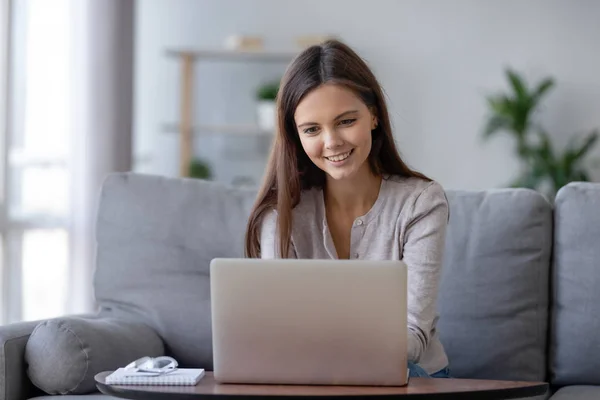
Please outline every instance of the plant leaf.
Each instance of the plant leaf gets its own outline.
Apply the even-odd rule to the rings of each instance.
[[[519,137],[523,138],[529,129],[531,117],[538,105],[538,100],[533,93],[530,93],[524,78],[515,71],[507,68],[506,72],[507,76],[514,93],[514,97],[511,101],[511,112],[513,121],[513,128],[515,132]]]
[[[483,132],[485,138],[489,137],[496,132],[500,130],[509,130],[512,125],[511,121],[505,117],[501,115],[492,115],[488,120]]]
[[[551,78],[546,78],[538,85],[534,91],[533,97],[534,97],[536,102],[537,102],[543,97],[545,93],[553,87],[555,83],[553,79]]]
[[[505,95],[498,95],[496,96],[491,96],[487,97],[487,101],[489,106],[494,113],[508,117],[512,115],[512,100]]]
[[[524,80],[518,73],[511,69],[507,69],[506,74],[512,87],[516,94],[518,99],[523,99],[529,97]]]
[[[534,153],[542,164],[549,166],[555,163],[556,161],[555,153],[551,141],[550,137],[545,131],[541,130],[537,132],[540,140],[539,145],[535,148]]]
[[[588,152],[594,145],[598,139],[598,131],[593,131],[587,136],[583,139],[583,143],[578,146],[578,142],[580,142],[580,137],[575,136],[570,139],[565,151],[562,157],[562,162],[566,170],[570,171],[578,164],[582,161],[584,157]]]
[[[598,138],[598,131],[596,130],[592,132],[584,139],[584,141],[582,145],[575,153],[575,158],[578,159],[582,158],[592,147],[596,142]]]

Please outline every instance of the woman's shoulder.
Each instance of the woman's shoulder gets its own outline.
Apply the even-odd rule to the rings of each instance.
[[[428,197],[432,196],[437,197],[441,196],[445,197],[445,191],[441,184],[434,180],[429,180],[417,177],[407,177],[396,175],[387,175],[385,178],[392,193],[402,192],[416,199],[423,196]]]
[[[393,199],[392,203],[400,204],[402,208],[408,207],[414,210],[420,208],[428,208],[439,207],[448,208],[448,202],[445,190],[441,184],[434,180],[429,180],[417,177],[407,177],[393,175],[386,177],[387,195],[389,199]]]

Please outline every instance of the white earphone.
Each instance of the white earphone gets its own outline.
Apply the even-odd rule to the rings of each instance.
[[[162,373],[177,369],[178,363],[174,358],[166,356],[161,356],[155,358],[147,357],[143,357],[139,359],[132,362],[125,367],[127,369],[135,369],[139,372],[147,372]]]

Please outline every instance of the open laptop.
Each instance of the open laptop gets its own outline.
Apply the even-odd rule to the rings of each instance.
[[[214,380],[224,383],[392,386],[407,385],[407,269],[403,261],[312,260],[213,259],[210,266]]]

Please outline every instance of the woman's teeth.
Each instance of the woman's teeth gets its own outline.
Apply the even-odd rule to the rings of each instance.
[[[342,161],[348,157],[351,153],[353,151],[348,151],[348,152],[334,156],[328,157],[326,157],[328,160],[336,162]]]

